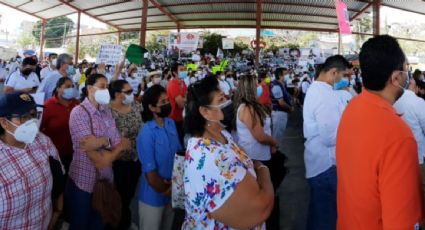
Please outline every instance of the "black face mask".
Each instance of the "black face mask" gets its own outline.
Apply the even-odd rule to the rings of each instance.
[[[32,70],[33,69],[24,69],[20,72],[25,76],[29,76],[31,74]]]
[[[232,127],[232,123],[234,118],[234,113],[233,102],[228,103],[225,107],[221,108],[221,110],[224,116],[223,120],[220,121],[222,124],[229,128],[230,127]]]
[[[164,118],[169,116],[171,112],[171,105],[172,104],[169,103],[165,104],[161,106],[160,105],[161,112],[157,114],[159,117]]]

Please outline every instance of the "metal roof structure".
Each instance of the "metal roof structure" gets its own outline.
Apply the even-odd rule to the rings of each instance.
[[[260,29],[277,29],[302,30],[324,32],[338,32],[338,22],[335,7],[335,0],[95,0],[0,0],[0,3],[43,20],[42,26],[41,41],[43,41],[45,20],[53,18],[78,13],[76,44],[76,56],[78,56],[79,43],[80,31],[80,15],[84,14],[100,21],[116,29],[116,33],[135,31],[140,31],[140,44],[144,45],[147,30],[190,29],[213,28],[256,28],[256,40],[260,41]],[[417,0],[357,0],[339,0],[347,4],[348,14],[350,21],[357,19],[365,13],[373,12],[373,34],[367,35],[379,35],[380,6],[386,6],[414,13],[425,14],[425,1]],[[257,58],[260,48],[256,48]]]

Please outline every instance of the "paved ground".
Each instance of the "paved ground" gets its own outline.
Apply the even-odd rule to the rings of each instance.
[[[280,202],[281,213],[280,224],[280,230],[304,230],[306,227],[307,214],[309,199],[309,187],[305,178],[305,169],[303,157],[304,147],[304,141],[302,133],[302,116],[300,110],[290,115],[287,129],[285,135],[287,135],[283,144],[284,148],[283,151],[289,158],[288,163],[289,173],[281,185],[278,191]]]

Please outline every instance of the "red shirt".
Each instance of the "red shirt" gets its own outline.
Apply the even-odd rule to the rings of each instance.
[[[261,87],[263,88],[263,92],[261,96],[258,99],[260,104],[267,106],[271,106],[272,103],[270,95],[270,90],[268,86],[264,83],[261,83]]]
[[[187,92],[187,87],[184,82],[176,78],[173,78],[169,83],[167,90],[167,93],[172,109],[169,117],[174,120],[174,121],[179,122],[183,121],[183,119],[182,112],[183,114],[183,109],[178,107],[175,100],[176,97],[179,96],[185,97]]]
[[[59,103],[56,97],[52,97],[46,101],[45,106],[43,113],[42,122],[40,130],[46,135],[51,138],[58,151],[60,156],[67,156],[72,155],[73,151],[72,141],[70,136],[69,123],[70,114],[73,108],[79,104],[78,100],[74,99],[70,101],[70,103],[67,107]]]

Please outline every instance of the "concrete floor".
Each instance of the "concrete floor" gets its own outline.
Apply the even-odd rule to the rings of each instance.
[[[303,154],[304,150],[304,140],[302,130],[302,116],[301,111],[297,111],[290,115],[283,145],[283,153],[287,154],[288,160],[287,166],[289,169],[289,173],[284,180],[279,188],[278,193],[280,204],[280,230],[305,230],[306,226],[307,215],[309,200],[309,187],[305,177],[305,170]]]

